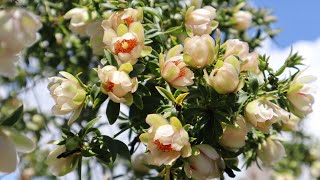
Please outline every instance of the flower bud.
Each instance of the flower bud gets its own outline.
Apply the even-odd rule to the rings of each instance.
[[[282,130],[287,131],[293,131],[297,130],[297,126],[300,120],[300,118],[296,116],[292,113],[290,113],[290,118],[282,121]]]
[[[259,64],[259,60],[258,56],[259,56],[257,53],[253,52],[249,54],[248,54],[247,58],[241,63],[241,72],[244,71],[249,71],[253,73],[258,74],[260,73]]]
[[[95,21],[90,23],[89,23],[86,28],[86,32],[89,37],[90,37],[90,41],[91,47],[93,51],[93,54],[98,55],[103,55],[104,53],[104,49],[105,45],[103,42],[103,37],[104,31],[102,27],[101,26],[102,21]]]
[[[138,85],[138,81],[136,77],[134,78],[130,78],[127,72],[123,71],[119,71],[116,67],[109,65],[102,68],[98,67],[98,75],[102,83],[100,88],[103,93],[107,94],[112,101],[118,103],[125,103],[129,105],[132,104],[133,99],[132,94],[133,93],[137,90]],[[128,69],[127,67],[121,68],[120,66],[120,69]],[[123,65],[127,66],[127,63]]]
[[[159,114],[151,114],[147,116],[146,121],[150,126],[147,132],[140,135],[140,139],[143,143],[147,145],[147,146],[150,151],[149,158],[149,164],[160,166],[163,165],[170,165],[181,156],[182,157],[189,157],[191,154],[191,150],[188,133],[186,131],[182,126],[181,122],[175,117],[171,117],[169,123],[166,118]]]
[[[229,39],[231,40],[227,40],[223,45],[226,49],[225,55],[224,56],[225,58],[231,55],[237,56],[239,58],[244,61],[245,60],[246,60],[249,54],[249,46],[247,42],[240,41],[239,39]]]
[[[239,116],[236,118],[235,125],[225,124],[224,122],[223,127],[223,133],[219,140],[219,143],[224,147],[232,150],[234,149],[238,149],[242,148],[245,144],[246,136],[248,132],[248,130],[247,125],[245,119],[241,116]]]
[[[249,28],[250,28],[250,27],[252,23],[252,14],[250,12],[244,11],[239,11],[235,13],[234,16],[236,23],[234,26],[234,28],[240,31],[243,31]]]
[[[177,89],[179,89],[183,91],[188,91],[187,86],[189,86],[193,84],[194,75],[192,71],[188,69],[186,63],[184,62],[182,53],[183,49],[182,45],[177,45],[169,50],[165,58],[162,54],[161,54],[159,58],[160,64],[160,68],[161,76],[172,86]]]
[[[313,89],[311,85],[311,83],[315,81],[316,77],[309,75],[311,76],[301,76],[301,73],[298,73],[295,77],[293,81],[291,83],[289,89],[287,93],[287,97],[291,104],[292,104],[294,111],[295,114],[300,117],[303,117],[308,114],[312,112],[312,106],[314,102],[314,99],[312,95]]]
[[[74,8],[70,10],[64,15],[65,20],[66,19],[71,19],[70,23],[69,28],[72,32],[81,36],[86,36],[86,27],[89,20],[89,14],[87,9],[85,8]]]
[[[260,99],[249,102],[245,108],[245,116],[246,120],[250,122],[252,126],[253,126],[257,129],[265,133],[268,133],[270,128],[273,124],[282,120],[284,121],[288,121],[289,119],[289,113],[275,104],[265,99]]]
[[[184,170],[186,174],[189,178],[198,179],[209,179],[220,178],[222,175],[225,168],[225,165],[223,160],[216,151],[215,149],[210,146],[206,144],[199,144],[201,145],[196,145],[195,148],[197,148],[199,152],[199,154],[193,155],[191,157],[187,158],[187,161],[184,166]]]
[[[78,117],[80,114],[85,101],[87,92],[86,92],[80,84],[78,80],[72,75],[66,72],[60,72],[60,74],[65,77],[53,77],[49,78],[50,83],[48,85],[48,89],[50,93],[56,104],[52,107],[52,113],[56,115],[65,115],[71,112],[73,112],[73,114],[69,120],[68,123],[69,125],[73,123]]]
[[[149,168],[146,166],[148,161],[147,160],[148,156],[146,154],[142,153],[140,154],[139,154],[133,159],[132,163],[132,167],[135,172],[141,174],[145,174],[149,172]]]
[[[189,38],[186,39],[184,43],[184,57],[183,57],[185,62],[192,67],[197,68],[203,68],[208,65],[212,63],[214,59],[214,47],[215,43],[213,39],[210,35],[205,34],[205,35],[200,36],[196,36]]]
[[[48,157],[47,158],[47,163],[52,174],[56,176],[63,176],[69,173],[74,170],[77,165],[79,158],[78,160],[79,155],[75,154],[72,154],[66,157],[64,157],[58,158],[58,156],[65,152],[66,152],[66,148],[63,144],[63,146],[60,146],[53,151],[49,153]]]
[[[18,161],[17,156],[17,152],[27,153],[33,151],[35,147],[35,145],[33,141],[19,132],[12,129],[6,128],[0,126],[0,172],[7,173],[11,173],[15,171],[17,166]]]
[[[185,25],[188,35],[191,36],[197,35],[200,36],[206,34],[211,34],[213,30],[217,28],[218,24],[219,23],[213,19],[216,17],[216,9],[210,6],[206,6],[202,8],[193,10],[196,7],[190,7],[187,11],[185,17]]]
[[[240,68],[240,64],[237,58],[233,56],[229,56],[224,62],[221,61],[216,64],[218,64],[218,68],[214,69],[209,76],[206,70],[204,70],[204,75],[206,80],[208,84],[214,88],[219,94],[227,94],[236,91],[240,81],[239,78]]]
[[[259,147],[257,154],[259,159],[266,165],[271,166],[269,165],[273,165],[279,161],[286,155],[284,147],[279,140],[276,140],[269,137],[260,144]]]

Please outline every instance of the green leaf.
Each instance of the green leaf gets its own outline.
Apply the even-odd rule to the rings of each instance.
[[[120,103],[116,103],[111,100],[109,100],[106,112],[108,120],[111,125],[115,123],[119,115],[120,109]]]
[[[161,21],[162,17],[160,13],[157,9],[149,7],[142,7],[143,11],[157,17],[158,17]]]
[[[138,94],[142,96],[151,96],[151,94],[148,88],[142,84],[140,84],[139,83],[138,88],[136,92]]]
[[[111,55],[110,51],[106,50],[104,50],[105,56],[109,64],[118,68],[118,64],[116,60],[112,54]]]
[[[259,86],[259,84],[257,78],[253,77],[249,78],[249,84],[250,88],[254,94],[257,94]]]
[[[175,99],[171,92],[170,92],[164,88],[160,87],[161,86],[156,86],[157,91],[165,98],[169,100],[170,101],[175,102]]]
[[[133,66],[133,70],[130,74],[130,77],[135,77],[141,74],[145,71],[146,66],[142,64],[136,64]]]
[[[20,106],[8,117],[3,120],[0,121],[0,125],[5,126],[12,126],[18,121],[22,118],[23,114],[23,105]]]
[[[136,93],[134,93],[133,96],[133,102],[141,111],[143,108],[143,104],[142,97]]]
[[[105,144],[108,148],[111,154],[113,160],[114,162],[116,158],[118,154],[119,155],[130,161],[131,157],[129,150],[126,144],[125,144],[121,141],[114,139],[108,136],[103,136],[103,140]]]
[[[80,130],[78,134],[81,139],[83,139],[90,131],[90,129],[92,129],[94,125],[100,118],[101,117],[98,117],[88,122],[84,128]]]

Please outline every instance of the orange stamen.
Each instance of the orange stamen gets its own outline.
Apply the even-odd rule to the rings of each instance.
[[[113,92],[114,84],[115,83],[113,83],[109,81],[105,83],[106,85],[105,84],[107,92]]]
[[[129,16],[131,17],[128,17],[122,20],[128,25],[129,27],[130,25],[130,24],[134,22],[134,21],[133,17]]]
[[[130,39],[128,40],[124,39],[126,40],[121,40],[116,42],[115,47],[115,51],[116,55],[119,53],[130,53],[132,50],[133,49],[138,45],[137,39]]]
[[[162,144],[159,140],[156,140],[153,142],[156,146],[157,144],[158,149],[163,152],[169,152],[173,150],[172,145],[170,144],[166,145]]]

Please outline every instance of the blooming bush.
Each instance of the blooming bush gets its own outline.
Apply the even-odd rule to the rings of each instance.
[[[90,177],[92,163],[101,165],[101,169],[110,176],[126,179],[147,178],[184,179],[205,179],[235,177],[235,171],[245,171],[239,161],[248,167],[254,163],[266,166],[274,165],[274,172],[298,176],[302,165],[313,166],[319,159],[312,157],[304,132],[298,128],[301,120],[312,111],[313,97],[311,87],[315,77],[302,75],[301,66],[303,58],[296,53],[290,55],[279,69],[270,68],[269,56],[258,54],[255,50],[265,38],[275,36],[277,31],[270,26],[275,19],[264,9],[255,9],[243,0],[227,0],[223,2],[217,0],[167,1],[163,0],[151,1],[143,0],[123,1],[80,0],[75,3],[65,0],[54,3],[47,0],[25,1],[20,2],[4,1],[0,6],[0,49],[0,81],[10,92],[0,102],[0,172],[9,173],[15,171],[17,164],[17,152],[29,152],[22,157],[21,169],[31,168],[36,176],[64,176],[77,169],[79,178],[86,176]],[[33,92],[38,110],[20,102],[20,94],[34,88],[39,83],[47,83],[47,89],[41,89],[42,93],[49,93],[54,104],[50,113],[43,110],[50,99],[39,99],[40,94]],[[282,131],[290,133],[299,142],[281,141]],[[49,138],[54,150],[44,150],[43,140]],[[112,170],[119,165],[126,165],[121,174]],[[294,145],[300,146],[301,151],[295,152]],[[19,131],[34,139],[21,136]],[[291,76],[282,76],[290,70]],[[288,165],[292,160],[297,166]]]

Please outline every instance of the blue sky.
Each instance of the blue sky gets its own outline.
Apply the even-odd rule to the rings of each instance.
[[[319,21],[320,13],[319,9],[320,5],[320,0],[307,0],[303,1],[299,0],[251,0],[257,7],[263,8],[267,8],[272,9],[274,14],[278,17],[278,21],[274,26],[283,30],[276,39],[278,44],[282,47],[289,46],[295,42],[302,40],[308,40],[308,41],[316,39],[320,37],[320,19]]]

